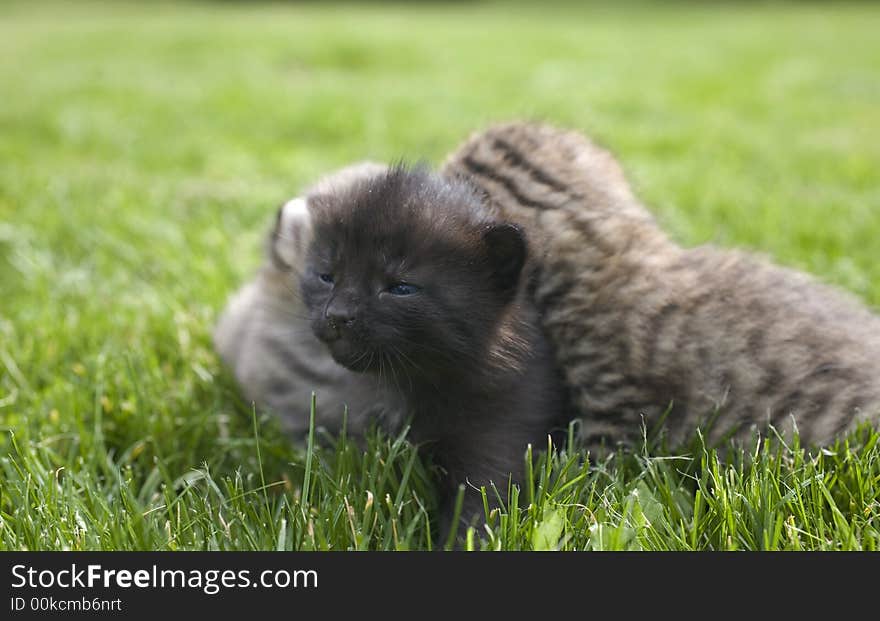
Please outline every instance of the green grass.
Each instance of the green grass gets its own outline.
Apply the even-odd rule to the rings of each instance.
[[[274,207],[322,173],[357,159],[425,158],[436,163],[471,131],[501,118],[538,117],[586,131],[617,152],[642,197],[676,238],[689,245],[708,241],[756,249],[853,291],[875,307],[880,297],[880,7],[863,4],[624,4],[618,8],[562,5],[555,9],[460,3],[422,5],[241,3],[165,4],[2,3],[0,11],[0,549],[420,549],[442,547],[429,527],[436,519],[432,471],[403,439],[373,435],[364,450],[344,437],[317,441],[312,452],[289,445],[273,420],[244,404],[210,346],[210,329],[228,294],[251,275]],[[470,547],[514,549],[875,549],[880,547],[880,445],[876,431],[862,430],[823,452],[762,442],[719,456],[698,441],[669,451],[650,448],[590,463],[576,450],[532,456],[533,480],[516,492],[527,501],[489,516],[489,527],[471,532]]]

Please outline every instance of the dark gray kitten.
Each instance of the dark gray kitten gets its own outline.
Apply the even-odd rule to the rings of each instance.
[[[563,425],[563,391],[550,349],[539,328],[536,312],[526,297],[523,273],[528,254],[525,237],[518,227],[489,216],[480,198],[467,183],[446,180],[421,168],[396,167],[347,186],[326,188],[308,195],[307,202],[312,218],[312,235],[299,285],[313,332],[338,364],[353,372],[366,389],[377,385],[393,410],[402,410],[411,422],[410,438],[445,469],[442,517],[444,531],[450,526],[456,489],[467,482],[463,519],[467,522],[481,511],[482,501],[473,488],[495,484],[504,491],[510,478],[520,483],[524,474],[524,455],[528,445],[546,446],[548,432]]]

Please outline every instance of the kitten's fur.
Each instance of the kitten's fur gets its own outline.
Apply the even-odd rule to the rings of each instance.
[[[267,408],[278,415],[284,428],[295,438],[301,439],[308,430],[311,393],[316,392],[318,425],[335,434],[341,431],[345,407],[349,407],[348,430],[357,435],[365,432],[372,418],[388,418],[387,426],[397,425],[396,414],[385,407],[377,393],[366,390],[359,381],[353,381],[351,373],[334,362],[321,342],[312,334],[298,290],[297,279],[303,268],[305,250],[311,239],[311,221],[304,198],[295,198],[279,208],[274,227],[267,242],[266,258],[256,277],[233,296],[223,313],[214,331],[214,344],[221,357],[232,371],[245,396],[262,408]],[[340,170],[320,180],[311,191],[325,191],[329,188],[344,189],[360,180],[383,172],[387,167],[371,162],[364,162]]]
[[[583,418],[582,433],[588,446],[638,439],[644,415],[650,427],[671,406],[664,424],[673,444],[688,436],[705,417],[718,413],[709,433],[710,441],[729,434],[743,436],[770,423],[785,434],[796,424],[804,443],[828,443],[862,419],[877,421],[880,410],[880,320],[849,294],[821,284],[809,276],[745,253],[706,246],[686,250],[671,241],[633,194],[615,158],[578,133],[535,124],[512,123],[476,134],[448,158],[442,173],[465,177],[485,191],[497,213],[523,226],[540,252],[533,296],[570,388],[572,399]]]
[[[521,482],[527,444],[544,447],[548,432],[562,423],[563,393],[550,350],[538,326],[534,310],[524,295],[522,272],[528,255],[525,239],[519,228],[490,217],[477,194],[467,183],[446,180],[421,168],[396,167],[343,189],[312,192],[307,199],[314,230],[301,280],[301,292],[315,335],[324,342],[336,361],[359,375],[368,386],[378,384],[386,396],[411,418],[410,438],[433,456],[446,472],[443,500],[444,531],[450,524],[455,493],[461,483],[476,487],[493,482],[504,490],[509,477]],[[465,521],[478,514],[483,504],[478,493],[469,488],[465,497]]]

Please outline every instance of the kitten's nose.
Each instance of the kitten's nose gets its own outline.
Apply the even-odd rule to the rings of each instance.
[[[331,303],[325,310],[325,318],[328,325],[337,338],[344,331],[350,329],[355,322],[354,314],[348,306],[344,305]]]
[[[327,321],[333,326],[338,328],[349,327],[354,323],[354,319],[349,313],[336,313],[327,311],[326,315]]]

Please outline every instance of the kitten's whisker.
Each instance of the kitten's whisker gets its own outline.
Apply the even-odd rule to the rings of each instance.
[[[400,361],[409,359],[398,347],[392,345],[393,350],[397,360]],[[414,388],[412,380],[412,375],[409,373],[404,373],[404,375],[407,379],[410,387],[410,392],[413,392]],[[412,363],[410,360],[410,364]]]
[[[432,374],[426,372],[424,368],[413,360],[401,350],[397,350],[399,354],[407,363],[409,365],[419,372],[420,377],[423,377],[438,393],[441,392],[439,386],[432,380]],[[407,374],[410,380],[411,391],[413,389],[412,384],[412,374]]]
[[[413,346],[421,350],[438,354],[442,356],[443,358],[452,359],[453,357],[451,353],[440,348],[432,346],[422,343],[410,340],[398,335],[395,338],[399,341]],[[464,355],[476,360],[478,357],[468,352],[460,352]]]
[[[393,363],[394,360],[392,351],[388,353],[388,359],[389,367],[393,373],[395,385],[397,387],[398,391],[402,391],[402,388],[398,379],[397,375],[397,371]],[[412,383],[411,378],[407,373],[406,375],[410,381],[411,389],[412,391]],[[392,344],[392,348],[395,352],[397,350]]]
[[[442,361],[449,364],[458,364],[463,360],[468,362],[479,363],[483,362],[484,358],[477,353],[463,349],[459,351],[447,351],[422,343],[412,341],[402,337],[397,337],[398,340],[411,346],[414,350],[427,352],[433,354]]]

